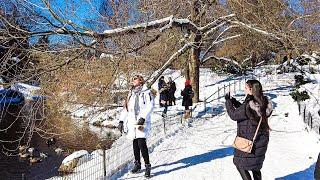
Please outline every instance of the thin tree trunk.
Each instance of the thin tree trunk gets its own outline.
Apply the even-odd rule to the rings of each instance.
[[[187,66],[184,71],[185,73],[185,77],[186,79],[190,79],[190,70],[189,65],[190,67],[190,62],[188,58]]]
[[[185,63],[184,70],[184,75],[185,79],[190,79],[190,64],[191,54],[189,50],[188,53]]]

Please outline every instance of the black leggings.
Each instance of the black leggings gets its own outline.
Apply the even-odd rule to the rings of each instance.
[[[146,143],[146,138],[138,138],[133,140],[133,146],[135,161],[141,163],[140,160],[140,150],[142,154],[142,155],[144,159],[145,164],[150,164],[149,159],[148,149]]]
[[[167,102],[164,106],[163,114],[167,114],[167,111],[168,107]]]
[[[237,169],[239,172],[243,180],[252,180],[251,176],[248,170],[244,170],[237,168]],[[259,170],[254,170],[252,171],[253,175],[253,179],[256,180],[260,180],[262,179],[261,175],[261,171]]]

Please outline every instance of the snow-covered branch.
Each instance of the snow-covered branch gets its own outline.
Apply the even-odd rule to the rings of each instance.
[[[214,41],[211,45],[206,51],[203,56],[203,58],[209,53],[207,52],[211,52],[210,51],[213,47],[215,45],[225,41],[240,37],[241,35],[240,33],[239,35],[235,35],[233,36],[227,37],[218,41]]]
[[[210,56],[203,60],[202,63],[203,63],[211,59],[217,60],[220,61],[225,61],[233,64],[237,66],[241,69],[242,69],[240,64],[236,61],[229,58],[223,57],[218,57],[214,55],[213,55],[211,56]]]
[[[287,27],[289,28],[287,29],[290,29],[292,25],[296,22],[301,19],[307,18],[314,17],[314,16],[320,18],[320,13],[316,13],[318,14],[311,14],[300,16],[297,18],[291,21]]]
[[[204,32],[204,37],[208,37],[212,34],[216,32],[216,30],[217,30],[221,27],[227,24],[226,22],[223,22],[221,23],[216,26],[212,28],[208,31],[205,33]]]
[[[258,28],[251,26],[253,25],[246,24],[242,22],[238,21],[228,21],[232,24],[240,25],[241,26],[247,28],[251,30],[253,30],[261,34],[272,37],[280,41],[281,41],[281,38],[274,34]]]
[[[251,55],[242,61],[241,65],[242,65],[248,61],[252,58],[252,53]]]
[[[221,24],[221,22],[228,21],[229,21],[228,19],[235,17],[235,14],[231,14],[229,15],[220,17],[214,21],[198,29],[202,32],[206,32],[213,28],[214,27]]]
[[[173,54],[171,56],[163,65],[162,67],[148,78],[148,85],[151,86],[161,75],[179,56],[185,52],[195,44],[191,43],[187,43],[181,48]]]
[[[162,32],[173,27],[184,27],[194,32],[198,32],[199,31],[199,27],[198,27],[192,22],[188,19],[184,19],[174,18],[175,17],[171,16],[168,17],[148,22],[127,26],[109,30],[106,30],[102,33],[98,33],[94,31],[90,30],[84,31],[78,31],[70,30],[64,27],[61,27],[54,30],[49,31],[33,32],[29,32],[29,34],[35,36],[35,35],[44,34],[61,34],[78,35],[99,38],[107,38],[119,36],[127,34],[133,34],[144,31],[157,29],[161,32]],[[63,20],[59,19],[62,24]]]
[[[203,58],[205,58],[205,57],[210,51],[214,46],[215,45],[219,43],[223,42],[227,40],[233,39],[242,36],[239,34],[240,35],[236,35],[224,38],[225,39],[218,40],[222,35],[230,29],[235,27],[239,27],[237,26],[230,26],[228,27],[221,32],[212,43],[208,49],[207,49],[203,55]]]

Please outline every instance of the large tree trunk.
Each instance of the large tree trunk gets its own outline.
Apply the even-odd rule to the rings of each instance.
[[[187,65],[184,70],[184,75],[185,79],[190,79],[190,67],[189,69],[190,63],[189,58],[188,61],[186,65]]]
[[[195,46],[192,47],[191,52],[190,58],[189,69],[191,84],[193,88],[194,92],[193,102],[199,102],[199,77],[200,59],[200,49],[199,44],[200,46],[201,35],[198,35],[192,34],[192,39],[194,43],[195,41]]]
[[[194,102],[196,103],[199,102],[199,78],[200,58],[200,54],[201,48],[200,50],[201,37],[200,32],[192,32],[190,38],[193,43],[194,41],[194,45],[191,50],[189,69],[191,84],[194,91],[193,103]],[[199,26],[200,18],[200,4],[199,0],[194,0],[193,3],[191,18],[197,26],[198,24]]]

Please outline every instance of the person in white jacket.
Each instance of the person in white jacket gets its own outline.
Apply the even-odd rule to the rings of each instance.
[[[148,136],[151,126],[151,114],[153,110],[154,106],[154,98],[152,93],[150,89],[144,84],[144,78],[140,75],[135,75],[133,78],[132,87],[128,95],[125,105],[124,109],[121,114],[118,129],[126,134],[128,138],[133,140],[133,144],[134,156],[135,160],[133,169],[130,171],[133,173],[137,173],[141,170],[140,151],[142,155],[145,163],[146,170],[145,171],[145,177],[150,177],[151,165],[149,160],[148,147],[147,149],[146,139]]]

